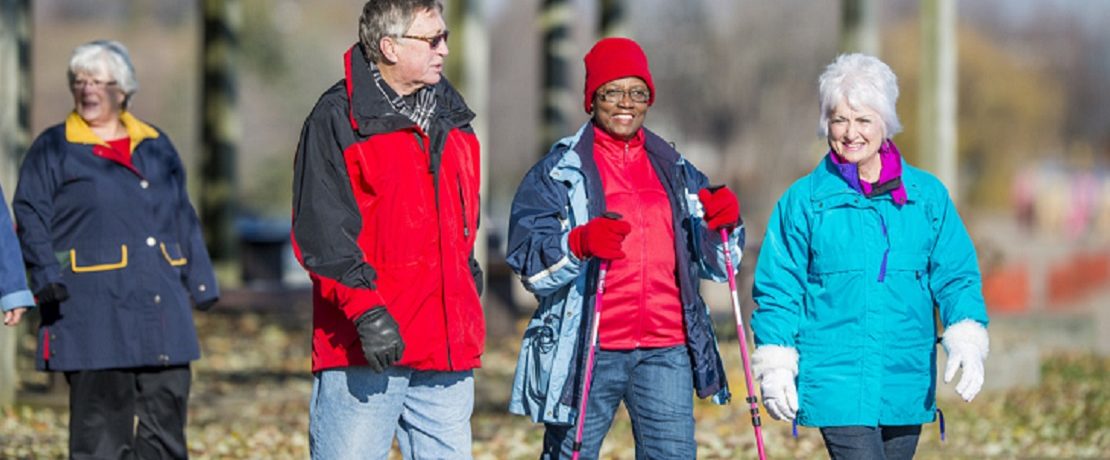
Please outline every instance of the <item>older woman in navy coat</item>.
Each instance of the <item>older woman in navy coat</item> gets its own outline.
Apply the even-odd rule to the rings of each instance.
[[[76,47],[69,64],[68,79],[75,106],[64,122],[47,129],[34,141],[22,165],[13,206],[31,287],[42,313],[36,360],[39,370],[64,373],[70,385],[70,457],[75,458],[186,458],[184,431],[192,362],[201,356],[190,308],[207,309],[218,299],[218,289],[195,212],[188,198],[183,164],[166,134],[126,111],[138,87],[128,51],[116,41],[95,41]]]

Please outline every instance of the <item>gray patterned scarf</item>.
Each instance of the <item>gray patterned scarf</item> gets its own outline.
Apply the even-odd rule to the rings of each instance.
[[[430,86],[424,86],[411,95],[412,104],[406,103],[406,98],[393,91],[384,80],[378,67],[371,61],[369,67],[376,85],[394,110],[410,119],[419,126],[425,133],[429,133],[431,119],[435,112],[437,103],[434,88]]]

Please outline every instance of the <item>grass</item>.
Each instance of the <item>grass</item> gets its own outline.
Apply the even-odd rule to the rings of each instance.
[[[221,313],[196,315],[205,357],[194,364],[194,383],[190,401],[188,437],[192,459],[307,458],[307,414],[311,383],[309,371],[309,322],[296,316]],[[925,426],[916,458],[1105,458],[1110,449],[1110,358],[1080,351],[1044,355],[1041,385],[1031,388],[983,392],[973,403],[962,403],[947,385],[937,391],[947,419],[948,441],[940,443],[935,424]],[[516,340],[488,344],[483,368],[476,373],[476,407],[473,419],[474,452],[477,459],[536,459],[542,441],[543,427],[506,411],[516,351]],[[736,399],[730,406],[718,406],[699,400],[695,407],[699,459],[757,458],[751,424],[742,401],[744,390],[736,342],[721,343]],[[26,404],[0,409],[0,458],[65,458],[68,416],[62,395],[59,404]],[[789,424],[773,421],[764,413],[764,435],[768,458],[822,458],[825,454],[818,430],[801,428],[798,439],[792,438]],[[603,459],[633,459],[634,453],[630,424],[622,409],[603,445]],[[32,383],[42,381],[42,374],[24,371],[20,376]]]

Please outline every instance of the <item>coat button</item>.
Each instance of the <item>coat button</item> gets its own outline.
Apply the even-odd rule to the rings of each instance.
[[[205,284],[201,284],[198,286],[198,290],[201,292],[206,292],[207,289]]]
[[[154,303],[159,304],[161,300],[160,295],[155,295],[153,299]]]
[[[149,187],[149,182],[146,180],[141,180],[140,183],[141,188],[146,189]]]
[[[157,242],[155,238],[153,237],[148,237],[146,240],[146,244],[150,247],[151,247],[155,246]]]

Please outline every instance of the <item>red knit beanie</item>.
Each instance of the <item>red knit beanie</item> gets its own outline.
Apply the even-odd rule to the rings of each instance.
[[[625,77],[638,77],[645,82],[650,92],[648,103],[649,107],[654,101],[655,91],[646,55],[636,42],[627,38],[604,38],[596,43],[584,58],[586,74],[585,78],[584,109],[587,113],[591,112],[592,99],[597,89],[608,82]]]

